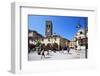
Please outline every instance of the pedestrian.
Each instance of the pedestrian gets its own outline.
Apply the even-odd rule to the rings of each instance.
[[[42,50],[41,53],[41,59],[43,59],[43,56],[45,58],[44,50]]]
[[[67,51],[69,54],[70,48],[70,47],[67,47]]]

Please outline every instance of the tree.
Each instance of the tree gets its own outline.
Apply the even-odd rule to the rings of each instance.
[[[51,48],[52,48],[50,43],[49,42],[46,46],[46,50],[49,51],[47,50],[51,50]]]
[[[36,43],[36,50],[39,56],[41,52],[40,48],[41,49],[40,45],[42,44],[38,41]]]
[[[58,50],[58,45],[59,44],[55,43],[53,45],[53,50]]]
[[[41,44],[41,50],[45,50],[45,44]]]
[[[36,47],[39,47],[41,43],[38,41],[36,43]]]

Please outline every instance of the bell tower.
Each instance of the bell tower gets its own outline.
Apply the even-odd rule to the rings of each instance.
[[[46,21],[46,22],[45,26],[46,24],[45,29],[45,36],[47,37],[51,36],[53,32],[53,28],[52,21]]]

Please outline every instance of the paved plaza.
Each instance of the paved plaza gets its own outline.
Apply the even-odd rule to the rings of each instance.
[[[51,51],[50,53],[49,51],[49,55],[45,54],[45,55],[46,56],[41,59],[42,56],[37,54],[36,50],[35,52],[30,52],[28,56],[28,60],[30,61],[35,60],[53,60],[66,59],[76,59],[85,58],[85,50],[79,50],[81,51],[77,50],[71,49],[69,53],[68,54],[67,50],[58,51],[55,53]]]

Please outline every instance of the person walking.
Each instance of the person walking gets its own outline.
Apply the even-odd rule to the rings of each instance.
[[[45,59],[45,52],[44,54],[45,50],[45,46],[46,45],[42,44],[41,49],[42,50],[41,53],[41,58],[42,60],[44,56]]]
[[[44,50],[42,50],[41,53],[41,59],[45,58]]]
[[[69,54],[70,50],[70,47],[67,47],[67,51]]]

